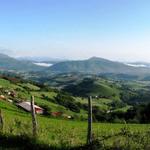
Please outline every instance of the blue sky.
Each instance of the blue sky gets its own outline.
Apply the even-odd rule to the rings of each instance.
[[[28,56],[28,55],[37,56],[47,56],[57,58],[66,58],[81,59],[96,56],[103,57],[114,60],[133,61],[131,60],[150,61],[149,53],[150,56],[150,8],[150,0],[0,0],[0,47],[1,51],[9,52],[11,54],[19,56],[23,55]]]

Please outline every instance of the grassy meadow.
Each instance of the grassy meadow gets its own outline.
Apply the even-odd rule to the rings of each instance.
[[[81,108],[80,113],[74,112],[61,105],[58,104],[52,101],[57,94],[54,90],[46,91],[37,86],[30,83],[14,83],[4,79],[0,79],[1,94],[5,94],[5,90],[15,90],[17,94],[16,98],[11,97],[6,95],[6,99],[13,99],[12,103],[4,100],[0,100],[0,108],[2,112],[3,120],[4,124],[3,129],[0,130],[0,149],[4,150],[10,148],[11,150],[13,146],[15,150],[26,149],[28,144],[28,149],[42,149],[41,146],[46,145],[43,149],[57,149],[80,149],[87,150],[89,149],[94,150],[98,150],[99,148],[108,150],[112,149],[113,150],[119,149],[122,150],[127,149],[131,149],[148,150],[149,146],[150,136],[150,124],[126,124],[125,122],[121,124],[117,123],[109,123],[93,122],[93,141],[95,142],[94,147],[86,147],[87,133],[87,111]],[[16,100],[30,100],[31,95],[35,95],[35,103],[40,106],[45,106],[49,107],[51,112],[62,111],[66,114],[74,116],[74,120],[70,120],[61,118],[55,118],[49,115],[37,115],[38,129],[38,133],[35,144],[35,147],[33,146],[34,140],[32,136],[32,123],[31,114],[17,107],[15,103]],[[120,101],[118,97],[119,92],[114,86],[108,87],[109,83],[107,86],[102,85],[102,89],[106,92],[108,90],[111,96],[112,94],[114,98],[105,98],[93,99],[93,106],[98,106],[102,111],[102,109],[106,110],[109,109],[108,105],[113,101]],[[75,97],[75,101],[83,104],[87,104],[87,98]],[[131,106],[127,106],[118,111],[126,111]],[[18,146],[19,142],[16,141],[20,140],[20,146]],[[117,94],[113,95],[113,90]],[[43,96],[48,98],[47,101]],[[100,88],[101,86],[97,86]]]
[[[86,144],[87,128],[87,122],[83,121],[73,121],[58,119],[50,118],[37,115],[38,125],[38,139],[40,142],[58,147],[66,146],[70,147],[77,146],[81,146],[85,144]],[[4,126],[3,133],[7,135],[25,135],[32,136],[32,126],[31,117],[30,113],[26,113],[19,109],[15,106],[6,102],[0,101],[0,108],[1,108],[4,120]],[[131,131],[132,134],[137,133],[142,135],[150,130],[150,125],[143,124],[122,124],[100,123],[93,123],[93,132],[95,137],[98,138],[111,137],[106,140],[105,139],[105,144],[112,146],[116,141],[121,139],[123,143],[125,139],[126,138],[123,134],[128,131]],[[115,135],[121,133],[119,136],[115,137]]]

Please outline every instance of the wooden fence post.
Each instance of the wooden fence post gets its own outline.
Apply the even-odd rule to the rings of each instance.
[[[87,144],[91,144],[92,142],[92,99],[91,95],[88,99],[88,129],[87,140]]]
[[[0,109],[0,129],[2,132],[3,128],[3,120],[2,111]]]
[[[37,125],[36,114],[34,104],[34,96],[31,96],[31,110],[32,120],[33,132],[33,136],[36,137],[37,135]]]

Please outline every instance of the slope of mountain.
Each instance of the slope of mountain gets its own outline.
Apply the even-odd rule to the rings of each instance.
[[[86,117],[86,111],[82,109],[81,108],[81,113],[76,111],[75,109],[69,108],[69,105],[64,105],[64,103],[60,103],[56,101],[57,95],[59,94],[60,96],[60,91],[55,90],[48,87],[46,89],[42,86],[33,84],[23,80],[16,78],[9,77],[3,76],[4,77],[0,77],[0,106],[2,101],[12,103],[8,100],[11,99],[13,105],[16,106],[18,102],[19,103],[23,101],[29,101],[29,100],[32,94],[33,95],[35,96],[35,102],[36,104],[44,109],[44,111],[50,115],[51,115],[51,112],[60,112],[60,111],[64,113],[72,116],[75,115],[79,116],[81,115],[85,115]],[[66,99],[65,104],[67,103],[71,104],[76,105],[77,101],[76,99],[68,95],[61,93],[61,96],[63,96],[68,99]],[[15,93],[15,96],[8,93],[12,91]],[[29,90],[30,92],[30,93],[28,92]],[[7,90],[8,92],[6,92]],[[24,110],[23,108],[22,110]],[[2,95],[4,96],[1,96]]]
[[[107,82],[106,84],[106,80],[105,80],[101,78],[93,79],[95,78],[87,78],[83,79],[81,82],[74,84],[73,84],[66,86],[63,90],[66,92],[68,92],[74,95],[75,96],[81,96],[85,97],[90,96],[95,96],[100,97],[107,98],[115,100],[119,100],[120,99],[119,96],[119,92],[120,92],[118,87],[115,86],[110,82],[111,83]]]
[[[30,62],[26,61],[22,61],[16,60],[16,59],[3,54],[0,54],[0,70],[7,70],[22,71],[38,71],[44,68],[40,66],[38,66]]]
[[[92,57],[92,58],[86,60],[78,61],[70,61],[62,62],[55,64],[49,68],[49,70],[55,72],[60,73],[75,72],[90,73],[94,74],[107,73],[113,73],[117,74],[121,73],[128,74],[148,74],[150,73],[150,69],[142,67],[140,68],[138,68],[126,65],[122,63],[118,62],[111,61],[106,59],[96,57]]]

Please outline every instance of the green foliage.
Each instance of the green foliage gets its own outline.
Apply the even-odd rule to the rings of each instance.
[[[79,107],[75,101],[75,99],[69,95],[62,93],[58,93],[56,97],[55,96],[55,101],[59,104],[64,106],[74,112],[80,113],[78,112],[80,112],[80,108]]]
[[[84,97],[91,96],[96,96],[100,98],[108,98],[119,99],[119,90],[118,90],[114,87],[112,87],[108,84],[104,84],[102,81],[90,78],[87,78],[85,79],[79,83],[75,85],[69,85],[64,88],[64,91],[66,91],[73,94],[73,95],[78,96]]]

